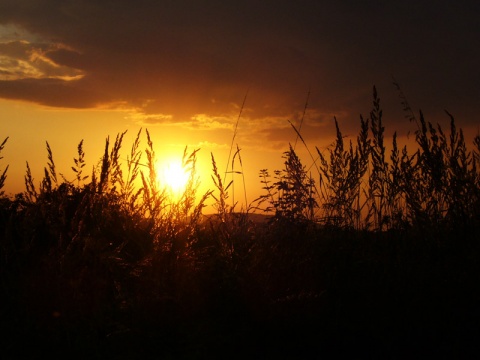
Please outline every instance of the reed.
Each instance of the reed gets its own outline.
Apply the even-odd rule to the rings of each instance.
[[[240,146],[233,151],[235,132],[225,174],[220,172],[213,152],[211,156],[213,189],[198,195],[197,150],[183,149],[183,166],[190,176],[182,196],[171,198],[158,182],[155,148],[148,130],[139,130],[126,156],[121,155],[126,132],[117,133],[113,144],[107,136],[103,153],[87,177],[83,140],[77,144],[70,182],[56,167],[52,150],[47,142],[47,162],[42,179],[36,183],[27,161],[24,192],[12,198],[0,197],[0,289],[2,296],[0,329],[20,344],[30,343],[65,352],[72,350],[87,357],[102,357],[113,352],[122,356],[123,344],[134,340],[140,349],[155,349],[156,357],[175,357],[188,338],[193,353],[202,352],[209,342],[214,349],[244,349],[250,336],[257,336],[252,343],[299,349],[321,341],[324,348],[363,334],[371,336],[377,346],[383,343],[401,348],[405,334],[412,337],[416,328],[444,331],[458,343],[465,339],[456,333],[460,328],[466,336],[477,328],[476,308],[480,298],[478,285],[480,217],[480,135],[476,136],[471,150],[451,114],[448,133],[427,121],[422,114],[408,117],[418,125],[415,132],[417,146],[413,151],[397,144],[397,133],[393,135],[390,154],[387,150],[383,114],[379,97],[374,87],[372,109],[367,118],[360,116],[359,133],[349,142],[334,117],[335,139],[326,149],[311,151],[302,134],[302,126],[292,128],[297,141],[281,154],[285,166],[278,170],[260,169],[260,184],[265,194],[237,212],[237,199],[228,192],[241,188],[247,201]],[[307,163],[298,156],[295,146],[299,139],[308,151]],[[214,200],[215,215],[206,216],[203,211],[209,198]],[[257,220],[251,210],[265,210],[269,221]],[[0,178],[0,192],[6,180],[7,165]],[[234,175],[241,175],[242,186]],[[410,109],[403,94],[404,107]],[[0,146],[3,151],[7,137]]]
[[[347,147],[338,123],[335,118],[336,140],[326,149],[327,155],[316,146],[318,158],[314,158],[299,131],[292,125],[295,132],[309,152],[312,165],[317,171],[318,181],[307,177],[305,169],[292,147],[284,155],[287,160],[285,170],[274,170],[275,180],[271,180],[268,169],[262,169],[259,174],[266,194],[258,198],[258,206],[267,212],[273,212],[276,217],[294,218],[308,208],[311,215],[307,219],[314,222],[338,228],[370,229],[376,231],[414,227],[432,229],[439,225],[457,227],[464,221],[469,222],[479,201],[478,193],[478,150],[467,150],[462,130],[456,130],[454,117],[447,112],[450,122],[450,135],[445,134],[440,125],[436,127],[426,121],[421,111],[418,118],[414,116],[403,93],[401,95],[404,110],[410,112],[408,119],[417,123],[415,134],[418,148],[411,154],[405,145],[400,151],[397,144],[397,133],[393,135],[390,156],[387,155],[384,133],[385,129],[382,122],[383,113],[375,86],[373,92],[373,108],[368,119],[360,118],[360,129],[355,146],[351,140]],[[478,149],[478,135],[473,142]]]
[[[7,177],[8,165],[7,165],[3,171],[0,176],[0,196],[3,196],[4,194],[3,188]],[[6,137],[0,145],[0,155],[3,150],[7,142],[9,137]],[[0,157],[0,160],[4,158],[2,157],[4,156]]]

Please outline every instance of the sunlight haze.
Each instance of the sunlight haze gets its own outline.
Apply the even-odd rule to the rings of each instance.
[[[261,169],[277,170],[283,167],[282,154],[297,137],[291,124],[298,127],[310,151],[326,148],[335,137],[334,117],[347,138],[355,139],[361,115],[368,118],[372,105],[372,90],[375,85],[381,99],[387,138],[395,132],[404,137],[415,128],[407,120],[394,80],[398,81],[414,113],[422,109],[428,122],[448,124],[449,119],[443,110],[448,110],[471,139],[478,130],[480,37],[478,24],[479,4],[470,0],[454,6],[448,2],[359,3],[352,1],[259,2],[249,1],[237,4],[227,2],[202,4],[192,1],[160,3],[144,0],[137,2],[117,1],[113,10],[108,3],[78,0],[61,3],[50,0],[20,2],[5,0],[0,2],[0,137],[8,138],[0,168],[9,167],[5,190],[11,194],[23,191],[26,162],[30,165],[36,182],[41,180],[46,162],[46,141],[51,147],[58,170],[67,180],[75,176],[70,170],[78,142],[84,140],[87,165],[91,172],[101,158],[106,139],[127,131],[122,148],[126,156],[139,129],[150,131],[160,162],[164,153],[182,155],[184,148],[198,149],[201,190],[213,189],[211,155],[215,157],[220,169],[232,170],[227,155],[238,146],[241,150],[243,169],[235,165],[239,183],[245,182],[248,199],[254,200],[263,192],[258,176]],[[297,148],[306,166],[311,167],[315,161],[301,142]],[[243,199],[243,185],[238,185],[236,199]]]

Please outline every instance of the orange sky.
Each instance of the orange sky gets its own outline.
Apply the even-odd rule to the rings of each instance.
[[[167,153],[181,155],[185,147],[201,149],[199,153],[203,189],[212,188],[210,153],[215,155],[220,169],[224,170],[236,123],[245,97],[248,92],[234,141],[241,149],[248,198],[253,200],[262,191],[258,176],[260,168],[279,169],[282,165],[282,154],[296,137],[288,121],[300,125],[309,91],[307,110],[302,125],[302,134],[310,147],[324,147],[334,139],[333,117],[338,118],[343,134],[354,137],[358,130],[360,113],[367,118],[371,107],[373,85],[377,87],[382,104],[387,135],[397,130],[404,135],[414,128],[404,118],[398,93],[392,83],[392,75],[399,81],[414,111],[423,110],[428,121],[449,124],[444,108],[454,115],[458,125],[467,130],[467,139],[479,129],[477,114],[480,106],[480,29],[478,25],[479,2],[405,1],[396,3],[344,1],[246,1],[240,2],[210,1],[206,4],[198,1],[111,1],[73,0],[61,2],[53,0],[3,0],[0,4],[0,138],[10,137],[0,161],[0,170],[10,165],[5,190],[13,194],[24,190],[25,161],[29,162],[36,180],[40,182],[47,159],[45,141],[49,142],[59,171],[69,178],[77,144],[83,139],[88,166],[94,166],[102,154],[105,139],[127,130],[124,145],[125,155],[140,128],[150,130],[159,156]],[[305,166],[312,163],[305,155]]]

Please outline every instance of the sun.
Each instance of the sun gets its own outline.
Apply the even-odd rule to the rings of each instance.
[[[175,196],[181,195],[184,191],[186,187],[187,183],[189,179],[189,172],[182,165],[181,160],[171,159],[159,164],[159,169],[158,176],[160,184],[162,185]]]

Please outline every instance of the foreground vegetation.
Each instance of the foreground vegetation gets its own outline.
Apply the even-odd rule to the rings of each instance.
[[[119,161],[124,133],[117,134],[113,146],[107,138],[100,164],[87,174],[81,141],[72,168],[77,178],[70,182],[56,170],[52,152],[47,142],[48,161],[42,182],[35,185],[27,162],[26,190],[12,198],[0,194],[0,329],[3,336],[2,358],[37,357],[43,355],[66,358],[211,358],[297,358],[350,355],[356,358],[391,358],[460,357],[479,350],[480,250],[480,136],[475,137],[472,151],[466,146],[462,130],[457,130],[452,115],[449,135],[423,118],[412,116],[418,148],[411,154],[406,147],[399,149],[394,135],[390,155],[386,151],[380,101],[374,90],[373,110],[367,119],[361,118],[358,137],[347,145],[336,121],[337,137],[327,152],[310,151],[296,127],[292,128],[312,155],[312,164],[307,171],[292,146],[284,153],[285,167],[270,174],[267,168],[259,172],[265,194],[244,210],[229,202],[228,194],[231,184],[226,184],[212,154],[212,176],[216,189],[197,195],[196,150],[184,153],[184,165],[191,173],[184,195],[174,202],[157,183],[154,148],[148,132],[140,130],[124,165]],[[217,212],[211,216],[202,215],[203,204],[212,196]],[[267,210],[266,220],[259,220],[253,209]],[[0,192],[7,178],[7,166],[0,177]],[[141,137],[146,136],[146,148],[141,151]],[[139,166],[145,161],[146,172]]]

